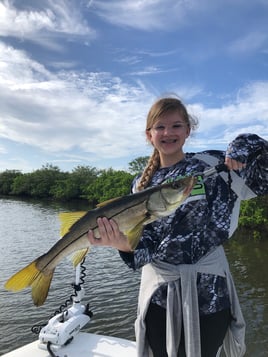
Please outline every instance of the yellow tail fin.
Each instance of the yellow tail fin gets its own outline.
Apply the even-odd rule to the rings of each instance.
[[[55,270],[51,271],[49,275],[46,275],[37,269],[36,264],[36,260],[12,276],[5,284],[5,289],[12,291],[19,291],[30,286],[32,287],[32,298],[35,305],[38,306],[42,305],[45,302],[53,275],[54,271]]]

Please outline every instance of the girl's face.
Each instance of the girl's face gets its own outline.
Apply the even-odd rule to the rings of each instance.
[[[151,143],[158,151],[160,156],[160,167],[166,167],[170,166],[180,161],[184,157],[183,148],[186,139],[190,133],[190,129],[179,112],[175,111],[176,112],[169,112],[159,117],[152,127],[146,131],[147,138]]]

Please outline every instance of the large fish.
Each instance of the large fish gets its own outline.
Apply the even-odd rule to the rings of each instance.
[[[74,265],[78,264],[84,257],[87,252],[90,245],[87,235],[88,230],[92,229],[96,238],[100,238],[96,221],[98,217],[105,217],[116,221],[120,229],[126,236],[132,248],[135,249],[138,243],[145,225],[154,221],[161,217],[168,216],[178,208],[189,195],[196,182],[196,177],[188,177],[168,183],[149,188],[134,194],[123,196],[119,198],[111,200],[87,212],[79,213],[68,213],[61,216],[65,233],[61,239],[46,253],[15,274],[6,282],[5,287],[7,290],[18,291],[30,286],[32,289],[32,298],[35,305],[40,306],[45,302],[53,275],[55,269],[59,262],[65,257],[77,251],[74,261]]]

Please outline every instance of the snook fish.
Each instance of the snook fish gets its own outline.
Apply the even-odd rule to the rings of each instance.
[[[40,306],[45,302],[53,275],[55,269],[59,262],[65,257],[75,252],[77,252],[74,258],[74,265],[77,265],[84,257],[90,247],[90,243],[87,237],[88,230],[92,229],[96,238],[100,237],[97,225],[97,217],[105,217],[116,221],[120,229],[126,236],[130,244],[132,249],[135,249],[138,243],[145,225],[174,212],[184,201],[189,195],[196,182],[196,178],[192,176],[167,183],[152,187],[136,193],[120,197],[99,205],[98,207],[87,212],[79,213],[68,213],[62,214],[61,218],[63,225],[63,237],[46,253],[38,258],[21,270],[12,276],[5,284],[5,289],[13,291],[19,291],[27,287],[31,286],[32,290],[32,298],[35,305]]]

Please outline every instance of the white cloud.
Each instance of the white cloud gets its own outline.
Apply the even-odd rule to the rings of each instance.
[[[28,83],[35,82],[46,79],[52,79],[51,73],[45,69],[43,65],[30,59],[26,52],[19,50],[17,50],[13,47],[7,45],[0,41],[0,65],[1,85],[7,85],[7,87],[11,86],[16,86],[24,83]]]
[[[61,49],[62,45],[55,40],[63,35],[68,35],[69,39],[76,36],[86,37],[87,41],[96,37],[96,32],[87,25],[80,12],[78,6],[74,3],[68,1],[60,0],[56,2],[51,0],[43,1],[42,10],[30,9],[20,10],[14,6],[12,1],[8,0],[5,0],[0,3],[0,36],[11,37],[15,37],[24,40],[28,40],[53,49]]]
[[[255,133],[267,139],[268,139],[268,103],[266,99],[268,95],[268,81],[258,81],[250,83],[246,86],[238,91],[237,96],[232,102],[228,102],[220,107],[212,108],[207,107],[202,104],[196,104],[189,106],[189,110],[199,118],[199,128],[193,140],[198,147],[203,147],[215,144],[224,146],[233,139],[240,133]]]
[[[99,0],[97,1],[92,1],[91,4],[92,10],[109,22],[122,26],[131,27],[143,30],[152,30],[156,29],[167,30],[174,26],[178,26],[181,24],[186,22],[186,13],[199,5],[193,0],[164,0],[166,1],[158,0],[116,0],[107,2],[106,0]]]
[[[229,53],[242,55],[250,53],[254,53],[257,51],[263,50],[267,49],[268,45],[268,33],[264,32],[255,31],[253,32],[248,33],[242,37],[236,39],[229,45],[228,49]]]
[[[6,154],[7,152],[7,150],[4,146],[0,145],[0,154]]]
[[[67,71],[52,73],[39,63],[32,60],[23,52],[0,43],[0,95],[2,99],[0,106],[1,116],[0,120],[1,130],[0,134],[3,138],[30,145],[44,151],[57,153],[62,151],[67,154],[76,148],[96,158],[120,158],[135,152],[137,156],[144,151],[145,140],[143,131],[147,112],[155,97],[140,81],[135,86],[125,82],[120,78],[104,72],[96,73]],[[227,139],[239,131],[257,130],[259,134],[267,137],[268,104],[266,100],[268,96],[268,81],[250,83],[239,91],[235,100],[217,108],[208,108],[204,104],[194,103],[189,106],[189,111],[200,119],[199,133],[195,135],[193,142],[197,143],[201,134],[204,145],[209,145],[209,137],[224,144]],[[201,87],[187,87],[174,88],[174,92],[181,94],[183,100],[194,99],[202,91]]]
[[[212,148],[224,148],[239,132],[254,132],[268,139],[267,126],[268,113],[267,104],[268,90],[266,57],[267,51],[267,23],[265,15],[268,4],[266,0],[257,0],[253,3],[242,0],[227,0],[222,2],[187,0],[93,0],[89,2],[85,0],[41,0],[0,0],[0,36],[5,43],[0,42],[0,168],[15,168],[28,171],[48,162],[62,163],[67,169],[78,164],[91,164],[100,167],[126,165],[131,159],[151,153],[151,147],[146,145],[144,130],[147,111],[156,97],[177,93],[185,103],[191,103],[188,110],[200,120],[199,129],[187,145],[191,151]],[[226,58],[226,45],[231,42],[229,51],[235,59]],[[252,81],[256,78],[263,78],[263,81]],[[244,66],[241,71],[237,70],[239,65]],[[223,77],[233,72],[235,76]]]
[[[1,116],[0,120],[1,130],[0,134],[3,138],[30,145],[49,152],[66,151],[77,148],[89,153],[98,157],[120,157],[129,153],[130,149],[129,141],[132,133],[136,136],[142,126],[140,124],[141,116],[151,101],[151,96],[142,85],[131,86],[120,79],[112,76],[108,73],[97,73],[62,71],[55,74],[50,73],[45,67],[27,57],[25,53],[1,43],[0,48],[1,63],[0,72],[0,95],[2,99],[0,106]],[[139,142],[144,139],[142,134],[138,140],[133,142],[132,149],[139,148]]]
[[[151,65],[139,70],[131,72],[128,74],[135,76],[147,76],[149,75],[170,72],[176,71],[178,70],[177,68],[171,69],[163,69],[157,66],[153,66]]]

